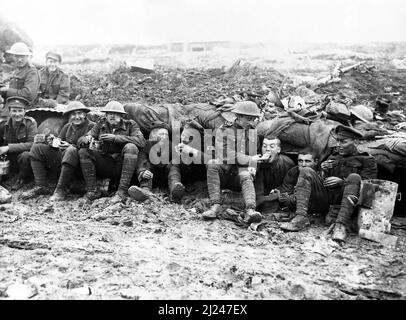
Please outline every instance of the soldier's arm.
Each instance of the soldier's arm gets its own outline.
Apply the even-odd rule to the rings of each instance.
[[[298,171],[297,167],[293,167],[287,172],[283,180],[283,181],[282,185],[277,188],[280,192],[280,193],[284,193],[293,194],[295,185],[296,185],[297,181],[297,169]]]
[[[27,121],[27,137],[26,142],[18,143],[11,143],[7,146],[9,146],[9,153],[19,153],[30,150],[34,140],[34,136],[38,133],[37,126],[35,119],[31,118],[31,121]]]
[[[30,69],[27,74],[24,84],[23,88],[19,89],[9,88],[7,91],[7,95],[8,97],[15,96],[19,96],[27,99],[30,101],[34,101],[36,98],[38,94],[39,84],[39,77],[38,73],[36,69]]]
[[[131,126],[130,130],[130,134],[129,136],[121,135],[116,135],[115,138],[114,143],[122,144],[131,143],[135,144],[137,147],[142,148],[145,146],[146,141],[140,129],[136,123],[134,122],[136,121],[131,121],[129,125]]]
[[[69,123],[68,123],[64,125],[60,132],[58,136],[58,138],[64,141],[66,140],[66,137],[67,129],[69,125]]]
[[[363,158],[363,167],[360,173],[361,178],[364,179],[376,179],[377,177],[377,164],[376,159],[372,156],[367,156]]]
[[[258,206],[265,202],[270,201],[271,199],[269,195],[265,195],[264,192],[264,182],[263,175],[266,174],[262,171],[264,170],[259,169],[256,176],[255,175],[254,184],[256,196],[256,205]]]
[[[61,82],[60,87],[56,101],[60,104],[64,104],[68,102],[70,93],[70,80],[68,75],[64,74],[62,77],[62,81]]]
[[[148,170],[152,171],[151,170],[151,168],[152,166],[149,160],[149,154],[151,149],[148,143],[149,142],[147,142],[144,148],[141,149],[138,156],[137,163],[137,177],[145,171]]]

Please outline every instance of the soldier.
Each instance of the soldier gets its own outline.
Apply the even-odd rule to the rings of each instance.
[[[281,185],[286,174],[291,168],[295,166],[293,161],[288,156],[280,154],[281,150],[281,143],[279,139],[268,134],[263,140],[261,148],[262,155],[268,155],[270,159],[259,163],[257,172],[254,181],[256,197],[256,203],[258,211],[265,211],[269,206],[273,207],[271,203],[275,199],[270,192]]]
[[[28,199],[41,195],[50,194],[52,191],[47,178],[48,171],[58,174],[59,178],[56,188],[50,199],[52,201],[57,201],[64,200],[72,177],[77,174],[76,170],[80,171],[78,150],[78,146],[81,142],[81,138],[94,127],[94,123],[87,119],[87,113],[91,110],[78,101],[68,103],[67,110],[63,113],[68,116],[69,122],[62,128],[58,138],[50,139],[44,143],[34,143],[30,151],[31,161],[31,165],[34,175],[36,185],[33,189],[26,192],[21,195],[21,199]]]
[[[70,83],[69,76],[60,69],[60,65],[62,61],[62,58],[60,54],[51,51],[46,54],[46,66],[42,68],[39,72],[40,76],[39,99],[39,105],[54,107],[58,104],[64,104],[68,103],[70,92]]]
[[[342,126],[338,126],[335,131],[335,137],[337,141],[337,149],[326,161],[321,164],[321,168],[325,177],[323,184],[330,196],[330,208],[326,217],[326,224],[334,223],[334,226],[332,239],[338,241],[345,241],[350,221],[352,215],[360,193],[361,179],[375,179],[377,175],[377,164],[375,158],[366,153],[360,153],[357,149],[356,144],[356,140],[362,137],[361,133],[354,129]],[[290,231],[298,231],[309,225],[309,221],[307,213],[309,196],[313,189],[309,187],[309,183],[304,182],[304,188],[296,188],[296,204],[297,208],[295,218],[290,222],[284,225],[283,228]]]
[[[17,42],[11,46],[11,48],[6,52],[13,55],[16,67],[17,67],[12,76],[9,86],[0,87],[0,94],[4,97],[12,97],[16,96],[24,98],[29,101],[29,105],[31,106],[37,98],[39,86],[39,74],[35,66],[30,62],[31,52],[27,45],[21,42]]]
[[[34,137],[37,133],[37,124],[34,118],[25,116],[25,110],[28,106],[30,102],[26,99],[21,97],[11,97],[6,100],[6,106],[10,112],[10,116],[0,123],[0,156],[6,156],[10,161],[10,172],[18,172],[16,183],[13,185],[12,190],[17,190],[22,187],[22,185],[30,179],[32,174],[31,172],[29,151],[34,141]]]
[[[185,188],[181,181],[181,173],[180,164],[172,164],[172,145],[169,139],[169,134],[168,129],[164,126],[154,128],[151,132],[150,139],[146,142],[146,146],[139,153],[137,168],[137,174],[140,186],[131,186],[128,191],[129,195],[133,198],[139,201],[143,201],[152,196],[151,190],[153,185],[168,184],[170,196],[170,201],[179,202],[185,194]]]
[[[93,128],[83,140],[83,142],[91,145],[86,148],[80,148],[79,153],[80,163],[82,171],[86,184],[87,191],[85,196],[90,200],[94,200],[102,196],[101,191],[97,189],[96,180],[96,176],[107,178],[120,179],[118,189],[111,201],[117,202],[126,198],[136,166],[139,149],[145,147],[145,139],[135,121],[131,120],[125,120],[123,117],[126,113],[122,104],[116,101],[109,101],[102,110],[106,115],[99,120]],[[90,144],[93,138],[97,142]]]
[[[217,131],[215,145],[217,151],[225,152],[221,154],[217,153],[217,158],[208,161],[207,168],[207,179],[208,191],[211,204],[211,208],[203,213],[202,217],[205,219],[215,219],[220,209],[221,200],[220,197],[220,190],[221,186],[228,187],[234,189],[241,189],[245,204],[245,210],[244,223],[259,222],[262,218],[261,214],[255,210],[256,206],[255,192],[253,180],[256,172],[257,161],[265,160],[269,157],[256,154],[257,148],[256,140],[257,136],[255,128],[260,112],[258,107],[254,102],[248,101],[243,102],[237,102],[233,111],[238,118],[230,125],[224,125]]]

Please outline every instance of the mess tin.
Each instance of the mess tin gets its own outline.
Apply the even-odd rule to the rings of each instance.
[[[52,140],[52,147],[55,148],[59,148],[61,144],[61,139],[60,139],[56,137]]]
[[[100,141],[96,140],[93,138],[92,137],[90,144],[89,149],[95,151],[101,151],[102,149],[102,143]]]

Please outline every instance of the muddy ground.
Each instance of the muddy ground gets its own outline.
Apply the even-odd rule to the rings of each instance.
[[[343,246],[330,240],[320,217],[313,217],[312,227],[300,233],[285,233],[278,228],[278,222],[266,217],[266,223],[255,231],[227,220],[204,221],[199,217],[208,194],[202,183],[188,186],[189,192],[182,204],[171,204],[164,192],[159,192],[157,198],[142,204],[130,199],[123,203],[112,203],[107,197],[89,203],[78,195],[72,195],[65,201],[53,204],[49,202],[49,196],[41,196],[34,200],[22,201],[18,198],[20,193],[30,188],[32,184],[14,193],[12,203],[0,205],[0,297],[7,299],[19,298],[28,299],[236,299],[406,299],[406,243],[405,216],[397,216],[393,218],[392,234],[398,236],[397,245],[392,248],[360,238],[353,232]],[[142,100],[151,103],[178,102],[209,102],[223,94],[228,95],[249,90],[259,92],[262,84],[278,88],[285,75],[272,68],[248,66],[231,75],[224,73],[224,69],[173,69],[163,66],[155,75],[146,75],[127,73],[102,73],[83,66],[80,72],[83,100],[93,108],[113,97],[120,100]],[[351,90],[359,100],[373,101],[381,93],[393,94],[395,106],[402,109],[405,86],[405,71],[387,66],[367,72],[352,72],[342,82],[325,87],[325,91]],[[317,63],[325,62],[326,69],[333,69],[335,62],[321,57]],[[123,82],[134,91],[129,94]],[[388,82],[392,88],[383,89]],[[379,60],[367,62],[378,64]]]

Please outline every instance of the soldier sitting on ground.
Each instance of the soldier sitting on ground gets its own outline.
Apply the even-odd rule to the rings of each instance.
[[[261,152],[263,156],[265,155],[269,156],[269,158],[258,164],[258,169],[254,181],[257,210],[264,213],[268,208],[271,209],[275,207],[274,205],[276,198],[270,192],[281,185],[287,172],[294,166],[294,162],[286,155],[280,154],[281,150],[281,143],[279,139],[273,136],[269,135],[264,137],[261,148]]]
[[[215,144],[216,152],[216,159],[209,160],[207,166],[207,183],[209,196],[211,204],[211,208],[203,213],[202,217],[205,219],[215,219],[220,210],[221,200],[221,186],[238,190],[241,189],[245,205],[245,215],[243,221],[247,223],[259,222],[262,218],[261,214],[255,210],[256,204],[255,190],[253,180],[256,172],[257,162],[267,158],[257,154],[257,134],[255,129],[260,112],[258,107],[254,102],[248,101],[236,103],[235,107],[233,111],[237,117],[234,123],[221,126],[217,132]]]
[[[152,196],[151,188],[155,185],[163,185],[167,184],[169,188],[170,200],[175,202],[179,202],[185,194],[185,188],[181,181],[181,177],[180,164],[172,164],[172,144],[169,138],[169,133],[167,127],[162,126],[153,129],[150,134],[150,139],[146,142],[146,146],[139,153],[137,168],[137,174],[140,186],[131,186],[128,191],[129,195],[133,198],[139,201],[143,201]]]
[[[39,74],[36,68],[30,61],[32,53],[26,44],[18,42],[11,46],[7,53],[11,54],[14,58],[16,69],[13,74],[9,84],[4,86],[0,87],[0,94],[5,98],[13,97],[16,96],[24,98],[28,101],[29,107],[33,104],[37,97],[38,93],[40,79]],[[5,110],[2,116],[7,116],[7,110]]]
[[[34,137],[37,133],[37,124],[34,118],[25,116],[25,110],[28,106],[30,102],[26,99],[21,97],[11,97],[6,100],[6,106],[9,110],[10,114],[8,118],[4,119],[0,124],[0,156],[6,156],[9,161],[10,159],[10,171],[17,173],[17,182],[12,186],[11,190],[17,190],[22,187],[23,184],[29,181],[32,177],[29,152],[34,140]]]
[[[105,112],[106,116],[102,117],[88,134],[84,137],[83,142],[90,146],[79,150],[80,163],[87,190],[86,196],[90,201],[102,197],[102,191],[97,189],[96,177],[109,178],[116,180],[120,179],[118,189],[111,201],[118,202],[126,198],[136,166],[139,149],[145,147],[145,139],[138,126],[134,120],[127,120],[123,118],[126,113],[122,104],[116,101],[110,101],[101,111]],[[90,143],[95,139],[97,143]]]
[[[81,172],[79,163],[78,146],[81,142],[81,137],[88,133],[95,124],[87,119],[87,113],[91,110],[78,101],[72,101],[67,107],[65,113],[70,121],[62,128],[58,138],[50,139],[46,139],[45,135],[41,135],[44,139],[43,143],[34,143],[30,151],[31,161],[31,165],[34,175],[36,185],[33,189],[26,192],[21,195],[21,199],[28,199],[41,195],[50,194],[52,190],[49,184],[47,177],[48,172],[57,173],[59,178],[55,191],[50,200],[53,201],[59,201],[64,199],[67,193],[71,179],[74,175],[81,176]]]
[[[46,54],[46,66],[42,68],[39,72],[40,78],[40,83],[37,106],[50,107],[54,107],[58,104],[64,104],[68,103],[70,92],[70,83],[69,76],[59,68],[62,61],[62,58],[60,54],[51,51]]]
[[[357,203],[360,192],[361,183],[361,179],[375,179],[377,175],[377,164],[375,158],[366,153],[359,153],[356,146],[356,139],[362,138],[362,134],[356,130],[348,127],[338,126],[335,131],[335,137],[337,141],[336,151],[324,162],[320,165],[323,172],[324,179],[323,184],[328,193],[331,206],[326,217],[326,224],[334,223],[333,235],[332,238],[337,241],[345,241],[350,223],[351,216]],[[296,199],[296,216],[288,223],[281,226],[284,229],[290,231],[299,231],[310,224],[308,214],[310,195],[321,185],[314,182],[315,175],[306,170],[301,173],[303,179],[298,179],[299,187],[297,184],[295,193]]]

